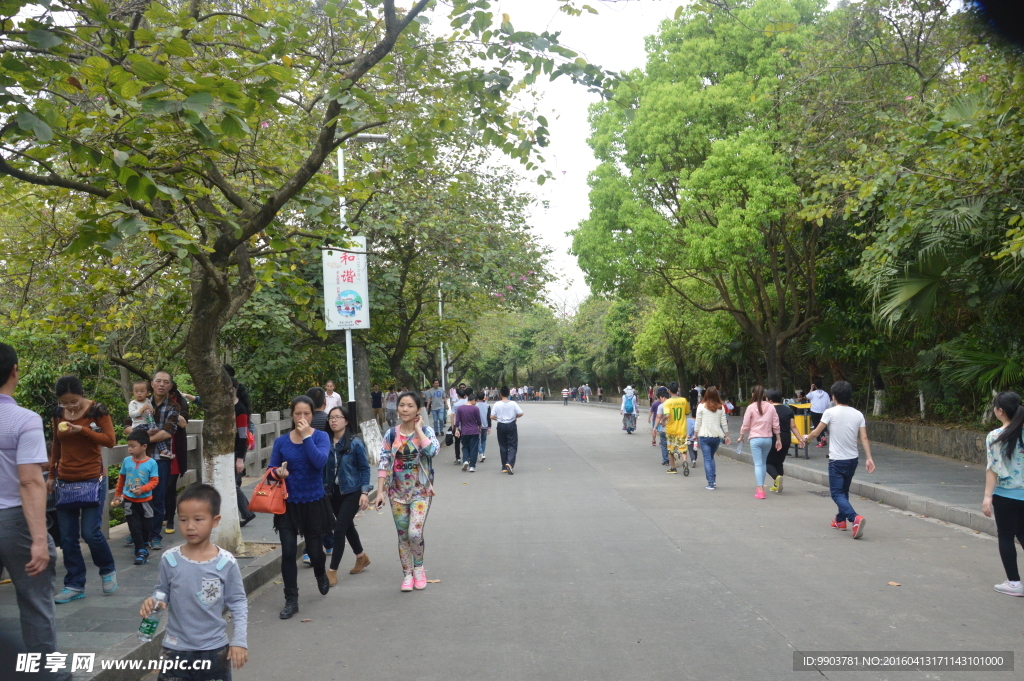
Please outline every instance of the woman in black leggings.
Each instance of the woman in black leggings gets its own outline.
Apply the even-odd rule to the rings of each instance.
[[[371,563],[363,549],[354,521],[356,513],[368,507],[368,494],[370,490],[370,468],[362,440],[349,432],[347,411],[338,405],[328,412],[328,430],[331,436],[331,449],[324,471],[324,483],[336,520],[334,531],[324,537],[325,548],[331,550],[330,565],[327,575],[331,587],[337,585],[337,571],[343,556],[346,540],[356,555],[356,562],[349,574],[359,574]]]
[[[780,430],[779,438],[782,445],[781,449],[775,449],[775,435],[766,461],[766,471],[773,481],[773,485],[768,490],[772,492],[781,493],[783,484],[784,464],[791,445],[791,433],[796,429],[793,409],[782,403],[782,391],[777,389],[768,389],[766,393],[766,397],[776,410],[779,418]]]
[[[297,574],[297,536],[304,536],[320,594],[327,595],[330,587],[326,574],[325,563],[326,559],[321,539],[336,523],[323,486],[323,470],[330,452],[330,439],[327,433],[312,428],[313,402],[309,397],[300,394],[291,401],[291,414],[294,426],[291,431],[280,436],[275,440],[268,468],[272,479],[285,480],[288,494],[285,513],[273,516],[274,529],[278,532],[282,550],[281,572],[284,584],[285,606],[280,613],[280,619],[287,619],[299,612]]]
[[[1024,435],[1024,409],[1021,405],[1021,396],[1013,392],[1003,392],[996,396],[993,405],[994,414],[1003,425],[989,433],[986,439],[987,457],[986,484],[982,508],[985,515],[991,517],[995,512],[999,552],[1007,578],[1006,582],[993,586],[997,592],[1018,597],[1024,596],[1024,590],[1018,569],[1015,539],[1024,547]]]

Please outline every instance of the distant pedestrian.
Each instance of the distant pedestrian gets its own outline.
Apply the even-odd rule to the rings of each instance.
[[[740,433],[739,443],[749,434],[751,455],[753,460],[756,489],[754,498],[765,499],[764,484],[767,457],[772,448],[781,448],[781,442],[777,438],[780,433],[780,429],[778,413],[766,399],[763,387],[756,384],[752,390],[750,403],[745,411]]]
[[[486,459],[485,452],[491,421],[491,406],[487,404],[486,397],[484,391],[477,392],[477,405],[480,415],[481,428],[479,450],[479,458],[478,463],[482,462]]]
[[[801,438],[802,445],[812,438],[818,437],[825,428],[829,429],[831,440],[829,452],[829,478],[831,495],[838,508],[838,512],[831,525],[835,529],[846,530],[848,520],[852,525],[852,536],[855,540],[863,535],[866,520],[854,510],[849,500],[849,491],[858,463],[858,437],[865,450],[867,473],[873,473],[875,469],[867,434],[865,416],[852,406],[853,388],[847,381],[838,381],[831,387],[831,394],[836,406],[826,409],[818,426],[809,434]]]
[[[779,418],[780,434],[777,436],[782,448],[775,447],[774,441],[766,462],[767,475],[773,480],[773,485],[768,489],[773,492],[781,493],[783,486],[784,466],[791,444],[792,432],[796,431],[795,416],[793,411],[789,406],[782,403],[783,398],[782,391],[777,389],[770,389],[766,391],[767,400],[774,406]]]
[[[373,411],[374,417],[377,422],[379,427],[383,428],[385,423],[384,402],[384,398],[383,394],[380,390],[379,385],[373,385],[370,395],[371,399],[371,407]]]
[[[567,388],[563,388],[561,392],[562,397],[563,401],[563,406],[567,406],[570,396],[571,391]]]
[[[56,651],[55,607],[53,597],[56,563],[56,549],[47,529],[46,513],[47,495],[43,472],[48,462],[42,418],[29,410],[18,406],[13,396],[19,381],[18,357],[13,347],[0,342],[0,571],[5,570],[13,585],[18,607],[22,639],[27,652],[41,655],[43,659]],[[58,679],[71,679],[70,673],[61,672]],[[13,611],[5,616],[13,618]]]
[[[331,438],[331,447],[324,469],[324,484],[336,521],[335,528],[324,536],[323,544],[330,561],[327,575],[330,586],[337,586],[337,572],[344,553],[346,540],[356,556],[356,562],[349,574],[359,574],[370,564],[370,560],[364,551],[354,521],[357,512],[368,508],[368,494],[373,489],[370,483],[370,469],[364,445],[361,439],[353,434],[349,426],[347,411],[342,407],[334,407],[328,414],[329,434]]]
[[[318,387],[314,387],[307,390],[306,394],[312,401],[314,406],[312,419],[310,425],[316,430],[323,432],[328,432],[326,398],[326,394],[323,388]]]
[[[991,518],[994,512],[997,531],[999,552],[1007,578],[1005,582],[994,587],[997,592],[1018,597],[1024,596],[1024,587],[1019,574],[1015,540],[1024,545],[1024,436],[1024,409],[1021,405],[1021,396],[1014,392],[1002,392],[993,400],[993,412],[1002,425],[988,434],[986,438],[987,457],[986,482],[982,507],[985,515]]]
[[[335,407],[342,406],[343,402],[342,397],[339,393],[335,392],[335,384],[333,380],[329,380],[324,383],[325,397],[325,407],[328,412]]]
[[[388,430],[383,439],[378,468],[376,507],[379,511],[390,502],[398,536],[399,554],[403,572],[403,579],[400,589],[405,592],[426,589],[427,581],[424,565],[424,527],[434,493],[433,486],[434,474],[433,459],[439,448],[436,436],[432,429],[424,425],[420,412],[423,404],[416,393],[406,392],[399,397],[398,408],[400,424]]]
[[[662,465],[669,466],[668,441],[664,423],[662,417],[664,413],[664,403],[669,399],[670,394],[667,388],[659,387],[655,395],[656,415],[656,428],[659,441],[662,459]]]
[[[385,403],[385,416],[387,427],[394,427],[397,423],[398,419],[397,412],[397,400],[399,394],[392,385],[385,396],[384,405]]]
[[[716,490],[716,463],[714,458],[718,448],[723,442],[727,447],[732,443],[728,433],[728,423],[723,404],[717,390],[713,389],[705,393],[703,401],[697,406],[694,432],[702,455],[707,484],[706,489],[711,490]]]
[[[460,386],[456,391],[456,399],[451,403],[450,420],[450,429],[453,437],[455,458],[454,464],[459,465],[463,465],[463,460],[462,443],[461,438],[456,431],[455,424],[455,414],[458,408],[466,404],[466,389]]]
[[[273,523],[280,540],[282,553],[281,569],[284,586],[285,606],[279,614],[280,619],[289,619],[299,612],[297,576],[297,536],[303,536],[320,593],[326,595],[330,588],[325,566],[326,558],[322,543],[323,536],[334,527],[335,521],[329,501],[324,491],[323,472],[331,447],[330,437],[325,432],[312,428],[313,402],[307,395],[300,395],[291,400],[292,429],[275,440],[268,468],[273,478],[286,481],[288,495],[285,514],[274,515]]]
[[[523,416],[523,412],[518,404],[509,400],[510,390],[506,385],[500,388],[501,400],[492,407],[491,419],[497,422],[496,432],[502,467],[501,472],[513,475],[518,453],[518,437],[517,420]]]
[[[251,417],[251,409],[247,399],[247,394],[243,397],[240,383],[232,376],[232,398],[234,403],[235,423],[234,453],[235,463],[235,501],[239,517],[240,526],[243,527],[257,517],[255,513],[249,509],[249,501],[242,487],[246,460],[248,454]],[[172,519],[175,514],[171,512],[168,516],[168,527],[173,528]],[[176,494],[174,502],[167,508],[176,508]],[[168,488],[173,487],[176,483],[176,477]]]
[[[664,424],[667,438],[669,465],[668,473],[673,474],[677,473],[677,456],[682,459],[685,475],[689,475],[689,469],[687,449],[687,429],[686,418],[690,411],[688,400],[679,396],[679,384],[673,380],[667,387],[671,397],[662,406],[661,424]]]
[[[807,394],[810,404],[810,414],[812,430],[816,430],[822,419],[823,414],[831,405],[831,399],[828,393],[818,387],[814,384],[811,384],[811,391]],[[821,430],[817,438],[817,442],[816,447],[821,448],[828,444],[828,440],[824,434],[828,428]]]
[[[603,403],[604,401],[604,393],[603,388],[599,386],[597,390],[598,398],[598,402]]]
[[[231,668],[240,669],[248,661],[247,642],[248,602],[237,561],[231,553],[214,545],[210,540],[213,529],[220,523],[221,496],[211,485],[195,484],[185,489],[178,501],[177,509],[169,509],[178,514],[186,542],[167,551],[161,559],[156,591],[165,600],[146,599],[140,609],[140,616],[147,617],[156,609],[167,609],[169,614],[162,644],[158,681],[204,681],[208,679],[231,681]],[[231,612],[232,636],[228,638],[224,610]]]
[[[454,425],[457,436],[461,438],[462,446],[463,471],[475,472],[479,449],[480,433],[482,427],[481,414],[477,406],[476,395],[471,390],[466,393],[465,404],[460,405],[454,415]]]
[[[101,528],[102,513],[108,487],[106,471],[103,465],[101,447],[114,447],[115,438],[112,420],[105,406],[86,398],[80,380],[74,376],[62,376],[56,383],[55,392],[59,405],[53,419],[53,438],[48,487],[55,490],[57,515],[61,533],[61,544],[65,568],[64,587],[54,599],[58,605],[85,597],[87,569],[79,540],[84,540],[89,547],[93,562],[99,570],[104,595],[109,595],[117,589],[115,560]],[[166,401],[166,389],[162,395]]]
[[[637,428],[638,398],[635,391],[631,386],[627,386],[624,391],[620,412],[622,415],[623,428],[630,436]]]
[[[660,403],[652,390],[651,392],[649,414],[648,421],[651,428],[651,446],[657,446],[656,440],[657,438],[660,415],[659,410]]]
[[[433,432],[439,437],[443,437],[446,421],[447,402],[445,394],[440,385],[440,381],[435,380],[432,387],[427,392],[428,404],[427,408],[432,418],[433,424]]]

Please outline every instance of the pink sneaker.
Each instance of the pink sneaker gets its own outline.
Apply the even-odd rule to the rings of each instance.
[[[411,592],[413,588],[414,579],[412,574],[406,574],[404,577],[400,588],[402,592]]]
[[[765,499],[766,497],[765,493],[761,490],[757,490],[755,493],[754,497],[757,499]]]
[[[414,586],[416,590],[422,590],[426,588],[427,583],[425,571],[424,567],[415,567],[413,572]]]

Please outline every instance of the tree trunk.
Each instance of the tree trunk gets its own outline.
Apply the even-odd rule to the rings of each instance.
[[[235,419],[230,380],[218,356],[218,336],[221,325],[217,322],[227,309],[228,303],[218,293],[201,268],[193,269],[193,314],[186,342],[185,354],[186,364],[197,391],[202,397],[206,418],[203,431],[204,445],[204,457],[202,479],[213,485],[221,495],[221,519],[212,539],[218,546],[234,553],[240,552],[244,547],[239,523],[234,482],[234,465]]]

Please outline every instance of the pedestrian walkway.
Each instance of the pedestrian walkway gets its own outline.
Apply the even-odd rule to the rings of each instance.
[[[981,508],[985,479],[985,466],[921,452],[912,451],[872,442],[872,452],[877,468],[872,475],[859,466],[851,493],[910,511],[995,535],[994,521],[982,515]],[[827,486],[828,448],[817,448],[811,443],[808,459],[792,457],[787,458],[785,468],[787,476]],[[751,460],[748,446],[745,442],[742,454],[736,455],[736,447],[721,447],[722,454],[750,464]],[[734,441],[738,434],[741,417],[730,417],[730,430]],[[591,404],[569,403],[581,408],[619,408],[613,404]],[[649,437],[649,428],[641,427],[634,437]]]
[[[142,601],[151,595],[156,584],[160,558],[163,552],[184,542],[184,538],[179,532],[163,535],[163,550],[152,552],[149,563],[141,566],[133,566],[134,554],[133,547],[124,546],[123,542],[128,533],[126,523],[110,529],[110,542],[117,568],[118,590],[110,595],[102,595],[100,577],[89,557],[88,546],[82,548],[89,570],[85,598],[56,606],[57,651],[63,653],[100,653],[135,637],[140,623],[139,610]],[[14,633],[20,636],[20,620],[13,588],[9,583],[0,587],[0,631]],[[278,543],[272,527],[272,515],[258,514],[256,518],[241,530],[246,543],[259,544]],[[58,548],[57,574],[54,591],[60,591],[65,572]],[[243,571],[261,556],[238,557],[239,566]],[[249,493],[256,482],[251,479],[246,488]]]
[[[856,509],[870,519],[864,539],[828,528],[836,507],[819,486],[793,479],[782,494],[753,500],[752,467],[726,458],[718,462],[719,490],[705,491],[702,474],[667,475],[644,434],[623,435],[616,411],[601,409],[571,409],[554,402],[521,404],[519,461],[514,478],[501,474],[491,457],[471,475],[448,463],[437,466],[436,492],[425,529],[427,577],[433,581],[426,590],[403,594],[392,517],[368,513],[359,533],[373,564],[360,575],[339,574],[339,585],[324,597],[317,592],[311,570],[299,570],[301,615],[286,622],[276,618],[283,602],[282,587],[271,583],[250,604],[250,663],[234,676],[235,681],[278,681],[295,677],[328,681],[394,676],[451,681],[518,681],[719,680],[806,681],[811,678],[869,681],[924,678],[922,672],[794,672],[794,652],[858,650],[1011,650],[1021,647],[1016,627],[987,624],[1017,621],[1022,601],[994,593],[992,585],[1005,579],[994,540],[855,498]],[[950,673],[940,678],[1019,678],[1019,674]]]

